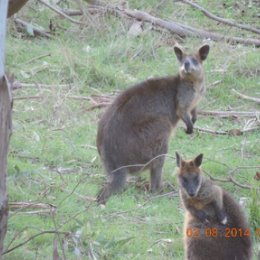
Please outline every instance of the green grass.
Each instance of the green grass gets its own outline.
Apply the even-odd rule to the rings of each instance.
[[[62,257],[62,246],[67,259],[153,259],[183,259],[182,229],[183,219],[183,211],[179,199],[175,176],[175,161],[170,157],[166,159],[164,170],[164,181],[168,183],[165,193],[172,192],[167,196],[154,196],[131,182],[122,194],[111,197],[104,209],[91,200],[97,193],[105,179],[102,167],[95,145],[97,123],[104,109],[89,111],[90,101],[70,99],[71,96],[87,96],[95,94],[106,94],[125,89],[130,85],[148,78],[175,74],[179,70],[172,46],[165,39],[173,39],[174,35],[148,30],[149,25],[143,25],[147,31],[136,38],[127,37],[127,32],[132,22],[108,15],[101,16],[95,15],[95,24],[81,28],[57,17],[53,12],[32,3],[28,5],[17,15],[24,19],[47,27],[49,17],[58,26],[54,40],[31,38],[14,30],[12,22],[9,22],[7,45],[7,68],[20,82],[50,84],[55,85],[51,88],[43,87],[25,87],[14,91],[14,98],[36,96],[42,98],[14,100],[13,128],[8,161],[8,185],[9,201],[20,202],[48,203],[56,206],[56,211],[51,214],[44,212],[38,213],[43,209],[10,209],[8,228],[5,244],[9,249],[36,234],[48,230],[55,230],[69,233],[59,235],[45,234],[34,239],[3,257],[4,260],[39,259],[51,259],[57,241],[59,254]],[[212,43],[210,54],[205,64],[206,86],[220,80],[218,85],[208,87],[207,92],[198,108],[206,110],[224,110],[255,111],[260,109],[257,104],[237,98],[232,91],[233,88],[250,96],[259,96],[259,66],[260,54],[258,49],[239,45],[231,46],[225,43]],[[187,158],[191,158],[200,153],[204,153],[204,169],[214,177],[222,179],[226,177],[231,169],[241,166],[260,166],[260,131],[251,132],[240,136],[229,136],[213,135],[197,132],[192,136],[186,135],[181,127],[171,139],[168,155],[173,156],[177,150]],[[239,36],[244,35],[255,36],[235,29],[219,25],[205,17],[200,12],[178,2],[166,1],[159,6],[157,1],[141,1],[131,0],[128,7],[147,11],[160,17],[210,30],[219,31]],[[238,201],[242,196],[246,198],[245,210],[252,228],[260,227],[258,194],[229,183],[219,182],[221,186],[232,193]],[[197,2],[218,15],[259,26],[254,17],[257,8],[248,8],[245,14],[241,17],[234,1],[228,1],[224,9],[222,1],[215,3],[203,0]],[[226,130],[245,127],[246,119],[226,119],[210,117],[200,117],[196,123],[199,127],[220,130]],[[259,187],[259,182],[253,179],[256,172],[255,168],[245,169],[241,168],[234,173],[235,179],[243,184]],[[202,43],[199,39],[186,38],[183,44],[191,50]],[[260,243],[259,238],[253,237],[255,260]],[[148,181],[149,174],[145,173],[140,176]],[[33,59],[44,54],[51,54],[41,59]]]

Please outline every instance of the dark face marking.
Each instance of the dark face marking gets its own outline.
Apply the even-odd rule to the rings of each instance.
[[[198,59],[197,61],[193,56],[191,59],[191,61],[193,64],[193,65],[197,66],[199,62],[198,63]]]
[[[180,183],[190,197],[193,197],[197,195],[198,190],[200,183],[200,176],[196,173],[189,173],[188,177],[187,175],[183,176],[179,176],[179,179]]]

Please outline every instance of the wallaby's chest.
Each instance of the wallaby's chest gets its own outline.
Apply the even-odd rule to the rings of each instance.
[[[190,199],[188,200],[188,204],[192,206],[198,210],[200,210],[204,207],[204,203],[201,203],[203,202],[199,199],[195,198],[194,199]]]
[[[202,83],[203,82],[198,83],[194,82],[196,83],[187,82],[183,81],[182,83],[181,81],[178,87],[177,101],[179,105],[180,108],[185,108],[189,111],[196,107],[200,100],[202,96],[204,91],[204,87]]]

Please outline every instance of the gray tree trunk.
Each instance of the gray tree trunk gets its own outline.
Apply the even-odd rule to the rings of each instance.
[[[11,94],[7,78],[5,76],[4,64],[5,58],[5,44],[6,26],[7,8],[8,4],[8,0],[0,0],[0,259],[3,251],[4,240],[7,228],[8,210],[8,205],[6,185],[7,165],[7,158],[9,142],[11,131],[11,113],[12,101]]]

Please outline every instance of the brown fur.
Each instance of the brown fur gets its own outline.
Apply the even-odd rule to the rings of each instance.
[[[192,161],[183,161],[179,156],[179,168],[177,174],[179,182],[181,199],[186,210],[184,228],[184,236],[185,260],[250,260],[252,252],[252,244],[250,236],[246,236],[244,231],[249,230],[249,226],[246,222],[245,216],[237,202],[225,191],[210,181],[204,178],[198,164],[196,162],[196,158]],[[182,179],[185,175],[189,183],[189,176],[193,174],[198,174],[201,178],[201,183],[197,192],[193,197],[189,197],[185,187],[183,187]],[[237,231],[242,228],[243,234],[241,237],[238,235],[234,237],[224,237],[232,227]],[[218,233],[216,237],[206,235],[207,229],[217,228]],[[187,229],[197,230],[199,232],[188,237],[187,233]],[[227,217],[227,221],[224,226],[220,220],[221,217]],[[224,216],[220,213],[224,211]],[[217,203],[221,206],[216,207]]]
[[[205,45],[199,49],[198,53],[190,55],[185,54],[179,47],[175,47],[175,52],[177,57],[181,64],[180,72],[178,76],[150,79],[140,83],[126,90],[117,97],[113,103],[104,114],[100,121],[98,126],[97,143],[98,150],[108,176],[108,184],[103,187],[98,196],[98,203],[105,203],[111,194],[118,192],[123,188],[128,173],[134,173],[144,170],[142,166],[123,167],[128,165],[145,164],[155,157],[159,155],[167,153],[168,147],[168,142],[172,129],[175,128],[179,120],[182,119],[186,125],[188,134],[193,133],[193,125],[196,120],[196,107],[204,91],[203,78],[202,60],[205,60],[209,51],[209,46]],[[164,160],[163,155],[147,165],[146,169],[150,169],[151,177],[151,187],[152,191],[159,190],[161,185],[161,177]],[[184,67],[185,62],[189,64]]]

